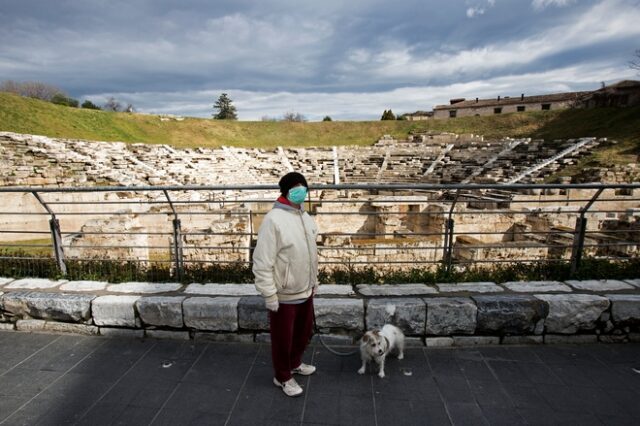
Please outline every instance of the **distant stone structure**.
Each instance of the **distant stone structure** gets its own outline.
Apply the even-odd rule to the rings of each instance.
[[[475,116],[484,116],[510,113],[564,109],[574,106],[588,92],[568,92],[562,93],[533,96],[526,96],[523,94],[519,97],[499,97],[492,99],[481,99],[477,98],[470,100],[463,98],[451,99],[450,105],[439,105],[435,107],[433,117],[437,119],[445,119],[458,117]]]
[[[292,169],[304,173],[311,185],[335,182],[337,176],[341,183],[460,183],[541,182],[554,172],[572,164],[596,146],[609,141],[590,138],[561,141],[518,139],[487,140],[480,135],[443,133],[416,133],[401,141],[386,135],[370,147],[341,146],[337,147],[257,149],[226,147],[215,149],[177,149],[170,146],[79,141],[0,132],[0,167],[10,172],[0,175],[1,186],[65,186],[245,185],[275,184],[283,173]],[[422,191],[316,191],[311,209],[319,226],[320,261],[333,264],[382,262],[387,264],[427,262],[435,265],[443,259],[444,231],[452,194],[442,190]],[[591,198],[594,190],[532,194],[495,190],[461,193],[452,213],[456,215],[456,237],[453,250],[455,260],[472,262],[496,259],[513,262],[522,259],[568,259],[576,216],[561,211],[583,206],[570,200]],[[47,194],[47,200],[56,204],[67,258],[144,259],[170,260],[172,247],[172,213],[162,192],[121,192],[61,193]],[[278,192],[201,191],[171,191],[172,200],[186,202],[175,206],[181,218],[185,261],[249,261],[263,213],[267,211]],[[633,204],[633,194],[607,191],[601,195],[610,210],[624,212],[595,214],[589,220],[589,254],[632,256],[640,242],[640,205]],[[0,229],[48,230],[48,217],[44,214],[0,215]],[[31,193],[2,193],[0,202],[15,212],[42,213],[43,209]],[[614,182],[640,182],[640,171],[636,166],[593,175]],[[1,234],[0,242],[34,238],[29,234]],[[625,245],[610,244],[613,240],[602,230],[615,230]],[[99,203],[100,209],[86,207]]]
[[[519,97],[501,96],[490,99],[473,99],[459,98],[451,99],[449,105],[437,105],[433,111],[419,111],[402,115],[408,120],[413,121],[435,119],[446,119],[471,116],[485,116],[510,113],[578,108],[621,107],[629,107],[640,105],[640,81],[626,80],[592,91],[568,92],[543,95],[526,96],[522,93]]]

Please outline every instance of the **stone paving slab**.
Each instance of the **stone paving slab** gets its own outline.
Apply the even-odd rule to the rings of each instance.
[[[182,288],[182,285],[177,283],[157,283],[135,282],[125,282],[127,283],[112,284],[107,286],[107,291],[117,293],[133,293],[138,294],[161,293],[171,292],[176,291]]]
[[[572,292],[571,288],[561,282],[555,281],[528,281],[522,282],[518,281],[516,282],[512,281],[503,283],[504,286],[515,292],[531,293],[548,292]]]
[[[377,377],[375,369],[368,369],[364,375],[356,374],[360,364],[359,355],[338,358],[316,343],[307,349],[303,360],[318,367],[315,375],[296,378],[306,392],[301,398],[288,398],[273,385],[269,345],[203,342],[195,344],[178,340],[130,339],[61,335],[34,335],[26,333],[0,332],[1,348],[18,348],[1,368],[3,396],[0,400],[0,424],[224,424],[234,425],[279,424],[350,425],[485,424],[636,424],[640,417],[639,396],[640,376],[632,370],[638,367],[639,344],[605,345],[601,344],[512,346],[496,348],[406,348],[404,360],[387,357],[384,380]],[[571,336],[557,336],[562,342]]]
[[[359,293],[364,296],[385,296],[389,297],[398,296],[406,296],[436,294],[437,290],[424,284],[401,284],[397,285],[361,284],[356,287],[358,292]]]
[[[215,284],[211,283],[207,284],[202,284],[194,283],[187,286],[184,291],[185,294],[202,295],[227,296],[251,296],[259,294],[253,284]]]
[[[43,289],[52,289],[57,287],[68,282],[68,280],[57,280],[55,281],[47,279],[35,278],[26,278],[17,280],[5,285],[3,289],[22,289],[26,290]]]
[[[622,281],[616,280],[587,280],[583,281],[571,280],[566,281],[566,283],[572,287],[578,290],[584,290],[596,292],[603,292],[621,290],[631,290],[635,289],[633,286]]]
[[[495,293],[504,292],[503,288],[492,282],[471,282],[469,283],[440,283],[436,284],[440,292],[447,293]]]
[[[639,289],[640,289],[640,279],[633,279],[629,280],[625,280],[624,282],[634,286],[635,287]]]
[[[322,284],[318,286],[317,296],[323,296],[327,295],[334,296],[352,296],[356,294],[351,285],[343,284]]]
[[[88,292],[101,291],[105,289],[109,283],[105,282],[91,281],[71,281],[60,286],[60,290],[64,291],[79,292]]]

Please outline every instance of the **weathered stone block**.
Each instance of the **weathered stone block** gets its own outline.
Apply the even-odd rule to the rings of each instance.
[[[495,293],[504,292],[504,289],[492,282],[470,282],[468,283],[446,283],[436,284],[440,292],[447,293]]]
[[[323,284],[318,287],[317,296],[335,295],[344,296],[351,296],[356,295],[351,285],[343,284]]]
[[[451,337],[426,337],[425,342],[427,347],[448,347],[453,346],[454,342],[453,338]]]
[[[99,328],[95,326],[91,325],[79,324],[56,322],[47,321],[44,326],[44,331],[54,332],[59,333],[69,333],[85,335],[99,335]]]
[[[0,323],[0,331],[11,331],[15,330],[15,324],[13,323]]]
[[[140,329],[113,328],[107,327],[100,327],[99,329],[100,335],[109,338],[144,338],[144,330]]]
[[[316,319],[316,325],[320,328],[338,328],[347,330],[364,331],[364,305],[362,300],[352,299],[331,299],[319,298],[314,300],[314,307]]]
[[[636,329],[640,324],[640,295],[634,294],[635,295],[628,294],[630,295],[606,295],[612,304],[611,315],[613,322],[618,326],[632,326]]]
[[[188,294],[211,295],[220,296],[250,296],[259,294],[253,284],[201,284],[195,283],[187,286],[183,293]]]
[[[0,277],[0,287],[4,286],[4,285],[9,283],[13,281],[13,279],[11,278]]]
[[[581,330],[593,330],[596,326],[596,322],[604,311],[608,309],[609,305],[609,300],[604,297],[594,295],[578,294],[569,294],[543,295],[537,294],[535,297],[548,303],[549,307],[549,312],[545,320],[545,330],[547,333],[568,334],[574,334]]]
[[[524,335],[534,333],[538,322],[547,316],[548,312],[548,307],[545,302],[532,296],[522,295],[493,295],[491,296],[473,296],[472,298],[476,303],[478,310],[476,333],[481,334],[492,334],[505,335],[509,334]]]
[[[269,320],[268,311],[265,306],[264,298],[261,296],[246,296],[241,298],[238,304],[238,320],[239,328],[245,330],[269,330]]]
[[[366,309],[366,329],[380,328],[385,324],[389,323],[398,326],[406,335],[424,335],[426,326],[426,303],[421,299],[402,299],[389,298],[385,299],[375,299],[368,302]]]
[[[525,336],[504,336],[502,340],[502,344],[511,345],[520,345],[539,344],[543,344],[543,336],[539,335],[529,335]]]
[[[518,292],[530,293],[547,292],[571,292],[572,290],[569,286],[557,281],[528,281],[522,282],[516,281],[518,282],[505,282],[503,285],[513,291]]]
[[[117,293],[135,293],[140,294],[159,293],[172,292],[181,289],[182,285],[177,283],[157,283],[135,282],[126,282],[124,283],[114,284],[107,286],[107,291]]]
[[[25,290],[42,289],[49,289],[57,287],[62,284],[66,283],[68,280],[57,280],[55,281],[47,279],[35,278],[24,278],[12,282],[5,285],[4,289],[21,289]]]
[[[584,290],[596,292],[600,292],[622,290],[627,290],[634,289],[633,286],[622,281],[616,280],[589,280],[581,281],[573,280],[569,280],[565,282],[572,287],[579,290]]]
[[[89,281],[71,281],[67,283],[60,286],[60,290],[65,291],[89,292],[100,291],[104,290],[108,284],[107,282]]]
[[[147,329],[145,332],[145,336],[149,338],[159,339],[176,340],[190,340],[190,336],[188,331],[178,331],[158,330]]]
[[[192,297],[186,299],[183,303],[183,310],[184,322],[186,326],[198,330],[221,331],[238,331],[238,309],[239,297],[220,297],[216,298],[206,297]]]
[[[453,336],[453,346],[477,346],[496,345],[500,343],[500,337],[496,336]]]
[[[548,334],[544,336],[544,344],[581,344],[596,343],[598,336],[594,334],[592,335],[562,335]]]
[[[27,320],[18,320],[16,323],[16,330],[21,331],[25,331],[29,332],[36,331],[43,331],[47,321],[43,320],[25,319]]]
[[[3,295],[2,300],[3,310],[13,316],[20,318],[30,318],[45,319],[60,321],[76,322],[85,321],[90,318],[91,306],[91,302],[96,296],[90,295],[55,293],[27,292],[11,292]]]
[[[424,299],[427,306],[426,319],[426,335],[432,335],[473,334],[476,327],[477,308],[474,302],[469,298],[461,298],[430,298]]]
[[[140,299],[140,296],[109,295],[96,297],[92,302],[92,315],[95,324],[101,326],[112,326],[135,327],[141,326],[139,320],[136,316],[135,307],[136,300]]]
[[[410,284],[388,285],[379,285],[361,284],[356,286],[359,293],[365,296],[404,296],[433,294],[437,293],[437,290],[424,284]]]
[[[640,279],[632,279],[630,280],[625,280],[625,283],[629,284],[635,287],[640,289]]]
[[[136,305],[138,313],[143,324],[158,326],[164,326],[176,328],[181,328],[184,326],[182,309],[182,304],[186,297],[171,297],[153,296],[151,297],[142,297],[136,301]]]

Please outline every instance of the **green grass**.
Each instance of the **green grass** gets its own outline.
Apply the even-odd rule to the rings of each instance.
[[[370,145],[385,133],[403,139],[412,131],[439,131],[480,134],[490,138],[499,138],[504,136],[561,139],[591,136],[612,138],[620,141],[616,146],[603,148],[586,158],[580,166],[604,164],[624,164],[635,162],[640,152],[640,107],[619,109],[615,108],[534,112],[478,117],[463,117],[447,120],[412,121],[344,121],[299,123],[281,122],[220,121],[211,119],[187,118],[182,121],[162,121],[154,115],[119,113],[71,108],[0,92],[0,131],[43,135],[53,137],[74,138],[101,141],[120,141],[130,143],[166,144],[181,148],[192,147],[218,147],[222,145],[248,147],[272,148],[278,146],[291,146]]]

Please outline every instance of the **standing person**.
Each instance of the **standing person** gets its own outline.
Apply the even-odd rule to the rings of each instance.
[[[313,296],[317,289],[317,274],[318,266],[316,241],[317,227],[311,217],[304,211],[303,206],[308,190],[308,185],[304,176],[296,172],[289,172],[279,180],[281,194],[270,211],[265,217],[259,229],[256,246],[253,255],[253,272],[255,276],[255,286],[264,298],[269,314],[272,358],[274,373],[273,383],[282,389],[287,396],[299,396],[304,391],[293,378],[292,374],[309,375],[315,373],[316,367],[302,363],[302,355],[311,338],[313,326]]]

